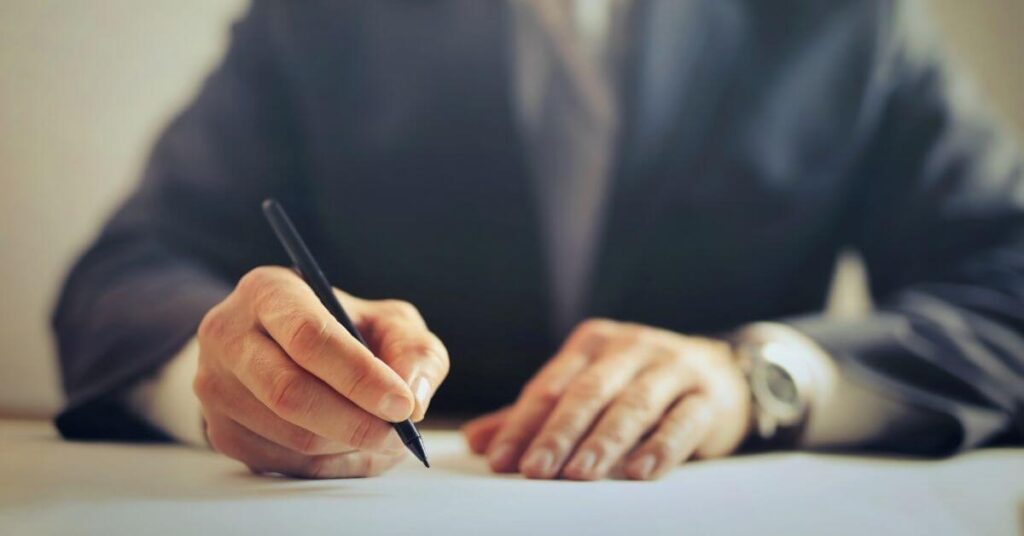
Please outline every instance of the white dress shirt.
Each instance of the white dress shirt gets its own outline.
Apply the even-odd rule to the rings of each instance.
[[[584,295],[589,283],[596,245],[604,219],[614,148],[621,122],[616,83],[626,29],[624,22],[631,0],[510,0],[513,10],[515,105],[525,136],[545,234],[549,273],[553,282],[556,329],[564,334],[581,319]],[[744,337],[782,342],[789,349],[794,373],[810,382],[810,412],[801,443],[808,448],[853,446],[879,436],[887,427],[915,416],[912,410],[849,381],[840,374],[833,360],[813,341],[783,324],[759,323],[740,331]],[[128,404],[137,414],[179,441],[196,445],[205,445],[200,405],[190,386],[198,364],[198,346],[194,339],[153,377],[145,379],[129,391]]]

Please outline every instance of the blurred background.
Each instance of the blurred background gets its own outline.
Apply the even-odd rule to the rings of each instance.
[[[0,347],[0,416],[45,415],[55,412],[62,403],[48,319],[60,282],[72,261],[98,229],[107,214],[131,188],[161,127],[192,97],[204,75],[218,60],[226,43],[228,24],[246,7],[244,0],[92,0],[85,2],[46,0],[1,0],[0,5]],[[998,112],[1021,133],[1024,129],[1024,41],[1020,37],[1024,13],[1024,0],[931,0],[932,11],[954,57],[971,72]],[[840,307],[855,308],[862,302],[855,263],[847,263],[834,294]]]

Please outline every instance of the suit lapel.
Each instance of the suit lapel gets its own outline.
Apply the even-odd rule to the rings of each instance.
[[[598,256],[588,313],[592,315],[615,315],[623,292],[627,291],[633,266],[645,251],[646,236],[655,230],[665,196],[664,189],[673,181],[686,180],[687,162],[698,153],[731,80],[732,68],[739,46],[740,27],[745,21],[734,2],[719,0],[641,0],[633,15],[627,52],[622,94],[623,122],[608,214]]]

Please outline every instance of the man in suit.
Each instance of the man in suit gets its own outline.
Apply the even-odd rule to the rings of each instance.
[[[210,445],[257,471],[316,477],[375,475],[397,462],[402,449],[387,423],[434,411],[490,412],[465,426],[468,443],[497,470],[539,478],[601,479],[618,466],[628,478],[654,479],[688,458],[726,456],[746,443],[764,448],[848,448],[942,455],[999,441],[1021,441],[1024,400],[1024,170],[1017,147],[983,112],[939,52],[914,1],[585,0],[256,2],[235,28],[226,58],[156,144],[142,182],[70,273],[54,318],[69,403],[56,422],[66,438],[173,439]],[[293,272],[261,216],[260,201],[272,195],[289,209],[372,348],[365,351],[337,325]],[[877,308],[860,319],[830,319],[819,312],[838,250],[855,247],[865,259]]]

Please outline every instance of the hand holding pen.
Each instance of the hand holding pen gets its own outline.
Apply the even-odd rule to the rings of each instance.
[[[194,387],[202,403],[209,441],[215,449],[246,464],[254,471],[315,478],[366,476],[380,473],[397,463],[407,448],[416,452],[418,436],[409,420],[421,420],[432,396],[449,371],[446,350],[413,307],[405,302],[364,300],[335,291],[351,318],[351,325],[366,334],[366,346],[333,315],[306,281],[293,270],[282,267],[258,267],[244,276],[231,294],[207,313],[199,328],[200,359]],[[394,430],[401,427],[402,439]]]

